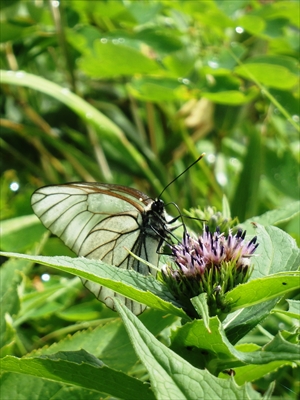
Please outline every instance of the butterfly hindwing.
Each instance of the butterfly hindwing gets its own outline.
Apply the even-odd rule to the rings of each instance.
[[[153,201],[144,194],[134,189],[121,186],[95,183],[73,183],[64,185],[48,186],[39,189],[32,195],[32,206],[35,213],[46,227],[54,234],[61,238],[65,244],[79,256],[99,260],[121,268],[133,269],[144,275],[151,273],[156,274],[150,268],[129,255],[127,249],[130,249],[133,253],[155,265],[158,261],[157,250],[161,241],[161,236],[152,230],[150,225],[152,216],[148,218]],[[106,303],[108,307],[113,308],[112,297],[116,296],[122,299],[125,305],[136,314],[141,313],[145,307],[116,293],[109,289],[89,281],[83,280],[84,285],[100,300]],[[165,220],[163,214],[157,216],[156,226],[161,227],[163,233]]]

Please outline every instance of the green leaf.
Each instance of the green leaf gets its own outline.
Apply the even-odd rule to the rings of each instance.
[[[23,260],[10,259],[1,266],[0,273],[0,283],[1,281],[0,290],[0,340],[2,357],[8,349],[4,350],[3,347],[11,346],[15,339],[14,333],[14,329],[12,326],[12,322],[7,321],[6,314],[10,316],[18,314],[20,307],[20,302],[18,292],[18,287],[21,283],[22,279],[22,274],[26,274],[32,267],[33,263]]]
[[[147,43],[150,46],[156,51],[162,54],[169,54],[181,50],[184,46],[181,40],[180,31],[176,32],[175,30],[170,31],[163,29],[158,29],[158,27],[152,28],[154,27],[150,27],[140,31],[136,33],[136,37],[143,42]],[[144,3],[142,7],[144,8]]]
[[[230,90],[226,91],[212,92],[201,92],[201,96],[206,98],[218,104],[225,104],[233,106],[237,106],[240,105],[245,104],[253,100],[258,94],[258,90],[256,88],[252,88],[245,94],[240,91]]]
[[[87,54],[91,54],[92,48],[93,50],[93,45],[95,40],[100,40],[102,36],[101,32],[93,26],[87,25],[80,26],[75,32],[74,30],[66,32],[66,36],[69,43],[73,47],[81,53]]]
[[[72,330],[77,330],[75,334],[67,336],[58,342],[46,347],[41,348],[33,351],[32,356],[53,354],[59,351],[75,351],[83,349],[91,353],[96,357],[100,358],[105,364],[114,369],[122,371],[126,373],[130,373],[136,364],[138,360],[127,334],[123,324],[119,318],[110,318],[96,321],[96,329],[91,329],[92,325],[90,323],[75,325]],[[147,309],[139,318],[142,322],[152,334],[156,336],[164,329],[170,326],[177,318],[157,310]],[[55,338],[55,331],[49,335]],[[61,337],[59,331],[57,336]],[[87,330],[82,331],[83,327]],[[113,315],[118,315],[112,312]]]
[[[241,351],[234,347],[227,338],[221,323],[216,316],[210,319],[211,334],[207,331],[202,320],[196,320],[187,323],[183,326],[176,329],[172,335],[172,348],[179,352],[183,349],[194,347],[202,352],[196,352],[194,362],[200,357],[204,349],[207,354],[207,358],[206,367],[214,373],[217,373],[226,368],[234,368],[243,364],[255,364],[260,365],[279,360],[286,361],[300,361],[299,345],[290,343],[279,334],[269,343],[262,348],[248,349]],[[189,353],[192,354],[190,349]]]
[[[242,285],[236,287],[225,295],[226,299],[232,306],[232,311],[236,310],[240,308],[247,307],[282,296],[298,288],[299,284],[300,273],[295,272],[293,273],[279,273],[275,275],[253,280]]]
[[[235,26],[235,23],[217,7],[217,4],[210,2],[208,2],[212,4],[212,8],[207,10],[203,12],[202,5],[198,4],[202,2],[194,2],[197,4],[194,11],[194,18],[201,22],[209,28],[213,28],[220,34],[224,34],[224,29]],[[205,5],[204,9],[207,7]]]
[[[224,362],[223,367],[230,360],[232,360],[232,348],[226,337],[218,317],[211,317],[209,320],[210,331],[208,331],[203,320],[196,320],[189,322],[173,331],[171,335],[171,348],[192,362],[196,366],[201,367],[202,359],[203,357],[200,352],[191,352],[189,348],[193,347],[203,350],[208,353],[205,364],[214,373],[220,368],[222,369],[215,360],[219,359],[220,363]]]
[[[61,270],[105,286],[131,299],[151,307],[169,312],[180,317],[187,318],[186,314],[182,310],[171,303],[172,302],[176,303],[171,294],[167,291],[166,287],[151,276],[146,277],[132,270],[126,270],[105,264],[100,261],[91,260],[83,258],[57,257],[50,257],[23,255],[16,253],[0,253],[8,257],[15,257],[29,260]]]
[[[201,370],[194,367],[158,341],[129,310],[120,303],[118,299],[114,299],[116,308],[123,320],[126,328],[136,352],[148,371],[151,383],[151,387],[154,392],[157,399],[189,400],[202,398],[209,399],[213,399],[220,398],[220,390],[222,394],[222,398],[239,399],[250,399],[247,393],[246,386],[241,387],[237,387],[233,380],[229,381],[219,379],[212,375],[206,370]]]
[[[24,227],[35,225],[40,223],[39,219],[33,214],[31,215],[27,215],[14,218],[2,221],[1,222],[2,229],[2,233],[4,236],[8,234],[13,233],[17,231],[21,228],[26,228]]]
[[[79,67],[87,74],[95,78],[107,78],[125,75],[140,74],[153,73],[159,70],[158,64],[153,60],[143,55],[141,52],[129,47],[123,45],[118,42],[113,40],[112,42],[108,41],[104,43],[100,41],[94,42],[94,55],[83,55],[78,62]]]
[[[270,374],[276,371],[280,368],[284,366],[289,366],[294,367],[296,363],[289,361],[284,361],[280,360],[278,361],[272,361],[266,364],[259,365],[255,364],[239,367],[234,368],[235,374],[234,379],[238,385],[242,385],[248,382],[252,382],[259,379],[264,378],[268,374]]]
[[[275,310],[274,312],[286,315],[291,318],[294,318],[300,320],[300,301],[298,300],[296,300],[286,299],[289,305],[289,309],[288,311],[280,310]]]
[[[35,350],[30,356],[50,355],[63,351],[78,351],[82,349],[92,354],[103,361],[107,365],[112,368],[128,373],[130,370],[137,363],[137,358],[132,348],[125,330],[119,318],[115,318],[108,320],[99,320],[95,329],[91,329],[90,325],[82,327],[90,328],[84,331],[78,331],[72,336],[69,335],[58,342],[53,344],[50,346]]]
[[[294,239],[281,230],[275,227],[263,227],[260,225],[256,225],[255,232],[257,236],[259,245],[255,255],[252,259],[254,270],[249,282],[245,284],[237,286],[233,291],[227,293],[227,300],[231,301],[230,297],[232,292],[236,301],[234,308],[240,303],[240,307],[248,307],[228,315],[224,322],[226,329],[227,335],[232,343],[235,343],[267,316],[268,316],[278,301],[280,296],[297,286],[298,276],[293,273],[288,271],[295,271],[299,268],[300,262],[299,250]],[[285,275],[290,280],[285,282]]]
[[[247,67],[248,63],[253,64],[264,64],[275,65],[284,67],[290,71],[290,72],[296,76],[298,76],[299,71],[298,64],[297,60],[295,58],[282,55],[278,56],[279,55],[261,55],[259,56],[255,56],[248,59],[245,64]]]
[[[126,4],[127,7],[130,12],[134,17],[141,25],[146,23],[150,21],[155,18],[158,13],[161,9],[163,5],[159,2],[149,2],[145,3],[135,2],[131,2]]]
[[[1,360],[2,372],[16,372],[22,374],[41,378],[61,383],[66,383],[75,386],[107,394],[118,398],[131,400],[139,396],[146,399],[154,399],[154,397],[146,385],[139,381],[126,375],[121,372],[115,371],[107,367],[100,361],[96,358],[83,350],[76,352],[60,352],[54,355],[35,357],[28,357],[19,359],[11,356],[7,356]]]
[[[80,400],[99,400],[99,392],[95,392],[84,388],[43,379],[38,377],[17,373],[7,373],[2,374],[0,378],[1,393],[2,399],[24,400],[28,399],[33,400],[57,399]],[[101,397],[105,397],[104,392]]]
[[[0,4],[0,10],[3,10],[7,7],[11,7],[15,5],[17,3],[19,3],[19,0],[3,0]]]
[[[86,302],[81,304],[77,304],[66,309],[58,312],[56,314],[58,317],[67,321],[74,321],[72,322],[81,321],[86,321],[100,318],[101,313],[100,312],[99,303],[97,302],[91,301],[93,302]]]
[[[0,42],[2,43],[15,40],[16,39],[20,37],[23,32],[26,28],[8,22],[2,21],[1,24],[1,29]]]
[[[269,301],[265,301],[256,305],[242,309],[240,309],[235,312],[229,314],[223,322],[226,332],[228,338],[232,344],[236,343],[241,339],[249,332],[253,329],[271,313],[278,301],[278,298],[275,298]]]
[[[209,309],[207,303],[207,293],[203,293],[198,296],[191,298],[190,300],[198,314],[203,320],[205,326],[208,331],[211,332],[210,330],[209,323]]]
[[[243,44],[236,42],[232,42],[229,47],[225,47],[219,50],[219,52],[218,56],[214,56],[213,59],[207,60],[210,61],[214,61],[216,62],[218,66],[216,69],[217,70],[224,71],[226,69],[230,71],[232,71],[236,65],[237,61],[245,57],[243,56],[247,54],[247,49]],[[214,67],[214,63],[207,62],[208,65]],[[212,70],[213,74],[215,73]],[[218,72],[216,71],[217,76]],[[234,55],[235,57],[232,56]],[[216,68],[211,68],[214,69]]]
[[[264,156],[265,158],[265,174],[268,179],[273,185],[276,189],[281,191],[285,195],[290,197],[295,200],[299,200],[298,181],[299,162],[298,158],[293,156],[293,153],[291,149],[287,149],[283,152],[279,152],[275,149],[266,148]]]
[[[268,211],[262,215],[253,217],[241,224],[238,225],[244,230],[246,229],[248,233],[251,232],[256,232],[256,225],[257,223],[264,226],[274,225],[278,225],[285,222],[289,221],[295,217],[300,214],[300,201],[296,201],[283,206],[274,210]],[[252,223],[256,223],[253,225]]]
[[[147,101],[153,101],[157,102],[170,101],[178,99],[185,91],[185,87],[178,82],[178,80],[166,78],[162,79],[158,79],[149,77],[143,78],[137,78],[132,80],[132,82],[127,85],[129,92],[135,97],[142,100]]]
[[[265,28],[266,24],[264,20],[260,17],[255,15],[247,14],[249,15],[244,15],[238,19],[237,24],[239,26],[243,28],[247,31],[255,36],[256,36],[263,32]]]
[[[46,230],[40,223],[39,219],[34,215],[28,215],[1,221],[2,228],[1,241],[1,249],[5,251],[24,251],[29,248],[31,248],[34,244],[40,240],[41,236]]]
[[[23,313],[24,301],[21,304],[22,307],[20,311],[19,288],[20,287],[25,275],[28,275],[32,268],[34,263],[23,260],[17,260],[11,259],[4,263],[3,264],[0,270],[0,283],[1,281],[0,290],[0,335],[1,351],[2,356],[10,353],[11,349],[18,340],[15,334],[15,328],[19,324],[15,321],[19,321],[18,316]],[[32,251],[40,251],[40,243],[37,248]],[[31,223],[31,218],[27,218],[27,222]],[[11,228],[14,229],[13,223]]]
[[[223,195],[222,200],[222,216],[226,219],[230,220],[231,218],[231,214],[230,207],[227,196]]]
[[[285,67],[279,65],[275,65],[264,63],[248,63],[241,66],[237,66],[234,72],[246,79],[257,81],[266,86],[271,88],[286,89],[290,89],[298,83],[298,77],[292,73]]]
[[[267,13],[268,17],[272,19],[275,18],[286,18],[294,25],[298,27],[300,27],[300,22],[298,16],[299,9],[299,5],[296,1],[291,2],[279,1],[281,2],[271,4],[271,5],[270,9],[267,9]]]
[[[184,47],[184,48],[175,52],[170,54],[163,58],[163,64],[168,70],[171,75],[175,77],[183,77],[188,76],[191,71],[194,67],[195,59],[195,55],[192,49],[188,48],[189,47]]]
[[[285,352],[287,353],[293,351],[297,354],[296,355],[295,360],[300,360],[300,354],[299,349],[300,351],[298,331],[297,333],[297,331],[293,333],[285,331],[279,331],[270,342],[266,344],[263,348],[264,351],[268,351],[276,353]]]
[[[236,216],[242,221],[248,217],[257,213],[258,201],[257,195],[262,168],[262,149],[261,134],[255,127],[245,126],[245,130],[247,134],[248,143],[247,144],[247,152],[243,164],[243,169],[239,177],[239,180],[235,191],[235,195],[231,205],[231,210],[234,210],[234,216]]]
[[[22,305],[20,314],[16,320],[14,325],[20,325],[25,321],[29,319],[38,319],[42,317],[46,317],[59,311],[65,308],[64,302],[59,303],[57,300],[61,297],[67,297],[70,293],[74,285],[77,285],[77,279],[73,279],[66,282],[63,282],[46,287],[43,291],[39,291],[33,292],[27,295],[23,296],[22,301]]]
[[[254,279],[258,277],[270,275],[286,271],[295,271],[299,268],[300,262],[300,253],[297,245],[294,239],[289,235],[277,227],[270,226],[264,227],[260,225],[256,225],[256,234],[259,245],[254,257],[252,259],[252,263],[254,266],[254,270],[250,279]]]

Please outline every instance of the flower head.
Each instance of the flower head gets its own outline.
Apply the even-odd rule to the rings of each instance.
[[[202,235],[195,239],[185,232],[181,243],[171,246],[171,249],[175,264],[171,265],[165,265],[162,270],[162,278],[168,286],[177,299],[182,301],[184,307],[190,304],[189,299],[203,293],[207,293],[209,306],[214,315],[223,310],[229,305],[224,303],[224,294],[235,286],[248,280],[252,271],[251,262],[251,257],[255,251],[258,245],[256,236],[248,242],[245,241],[246,232],[239,229],[235,235],[230,230],[227,236],[217,228],[215,232],[210,232],[208,226],[204,226]]]

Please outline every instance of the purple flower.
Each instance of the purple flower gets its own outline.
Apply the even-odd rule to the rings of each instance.
[[[230,231],[227,237],[217,229],[214,233],[210,232],[207,225],[202,235],[197,239],[193,238],[186,232],[183,238],[183,242],[177,245],[171,247],[173,256],[175,257],[175,261],[179,268],[187,274],[202,273],[208,268],[213,266],[220,267],[221,263],[225,261],[235,262],[237,268],[243,269],[249,267],[250,263],[250,258],[255,251],[258,245],[256,242],[257,238],[255,237],[248,243],[244,241],[246,233],[239,229],[235,235]]]
[[[248,242],[245,241],[246,231],[238,230],[236,234],[232,234],[231,229],[227,236],[217,228],[214,233],[210,232],[209,227],[205,225],[202,235],[197,238],[192,237],[185,231],[182,242],[171,246],[171,249],[174,261],[173,265],[165,265],[162,269],[162,278],[176,298],[178,300],[182,302],[184,308],[188,308],[190,303],[189,299],[203,293],[207,293],[208,299],[208,303],[214,315],[223,310],[228,306],[224,302],[224,294],[235,286],[248,280],[252,272],[251,261],[251,257],[254,253],[258,245],[256,236]]]

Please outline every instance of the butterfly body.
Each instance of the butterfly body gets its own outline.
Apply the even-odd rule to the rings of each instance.
[[[168,235],[168,226],[163,201],[159,199],[153,200],[140,191],[125,186],[95,183],[71,183],[61,185],[41,187],[32,196],[32,207],[35,213],[46,227],[54,234],[61,238],[66,245],[78,255],[92,259],[101,260],[106,263],[120,268],[133,269],[143,275],[152,274],[156,276],[156,272],[129,254],[127,249],[154,265],[158,264],[158,256],[157,252]],[[123,299],[125,304],[136,314],[141,313],[145,307],[121,296],[111,290],[89,281],[83,280],[84,285],[95,294],[98,299],[106,303],[108,307],[113,308],[112,297],[119,297]]]

